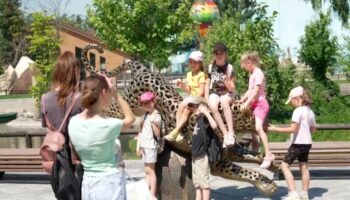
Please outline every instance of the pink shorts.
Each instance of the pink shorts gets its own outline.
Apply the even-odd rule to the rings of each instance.
[[[267,115],[269,111],[269,105],[266,99],[264,98],[262,98],[256,101],[251,104],[251,108],[255,117],[260,119],[264,124]]]

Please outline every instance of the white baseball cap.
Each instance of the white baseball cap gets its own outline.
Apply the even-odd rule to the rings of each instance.
[[[195,61],[201,61],[202,63],[203,59],[203,53],[200,51],[195,51],[191,52],[191,53],[189,57],[189,59],[191,59]]]
[[[302,96],[304,93],[304,88],[300,86],[293,88],[290,92],[288,97],[288,101],[287,99],[286,104],[289,104],[293,97],[294,98],[300,96]]]

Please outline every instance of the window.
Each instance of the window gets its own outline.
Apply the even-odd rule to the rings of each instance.
[[[106,58],[102,56],[100,56],[100,70],[105,70],[106,68]]]
[[[80,74],[80,81],[85,79],[86,75],[83,64],[82,59],[82,49],[78,47],[75,47],[75,55],[78,60],[79,60],[81,69]]]
[[[95,67],[96,67],[96,57],[94,53],[90,53],[90,64]]]

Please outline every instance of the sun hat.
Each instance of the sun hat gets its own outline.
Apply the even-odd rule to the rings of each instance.
[[[189,57],[189,59],[191,59],[195,61],[199,61],[202,62],[203,60],[203,53],[200,51],[195,51],[191,52],[191,53]]]
[[[154,99],[155,99],[155,94],[152,92],[146,92],[142,94],[140,98],[140,103],[150,101]]]
[[[304,94],[304,90],[303,87],[299,86],[294,88],[290,91],[288,98],[288,101],[287,99],[286,104],[289,104],[292,99],[296,97],[301,96]]]
[[[213,53],[218,52],[216,51],[221,51],[226,52],[228,50],[227,46],[223,43],[221,42],[217,42],[214,46]]]

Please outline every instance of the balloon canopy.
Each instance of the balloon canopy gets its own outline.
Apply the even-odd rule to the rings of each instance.
[[[197,21],[201,23],[211,23],[217,19],[219,18],[219,10],[217,6],[213,0],[198,0],[200,1],[196,1],[192,6],[191,11],[191,16]]]

